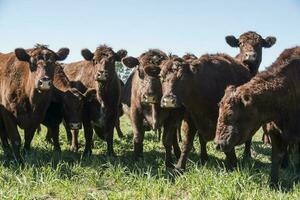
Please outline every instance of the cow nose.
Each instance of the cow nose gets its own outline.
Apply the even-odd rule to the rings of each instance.
[[[175,95],[169,95],[167,96],[166,96],[162,98],[161,107],[172,108],[174,108],[178,107],[177,99]]]
[[[255,61],[257,57],[257,53],[255,52],[246,52],[245,55],[245,60],[250,61]]]
[[[49,90],[52,84],[52,83],[51,79],[47,76],[42,77],[44,78],[39,79],[38,84],[38,88],[41,90]]]
[[[77,130],[81,129],[81,123],[69,123],[69,126],[71,130]]]
[[[108,77],[108,71],[106,70],[99,70],[97,73],[97,78],[95,78],[99,81],[102,81],[107,79]]]
[[[148,103],[157,103],[157,97],[153,94],[144,94],[142,100],[143,102]]]

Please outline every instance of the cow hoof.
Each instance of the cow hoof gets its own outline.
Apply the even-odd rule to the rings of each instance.
[[[200,158],[201,164],[205,164],[208,160],[209,159],[208,155],[200,155]]]
[[[23,148],[22,153],[24,154],[22,155],[28,156],[26,155],[30,155],[31,151],[31,149],[29,148]]]
[[[185,170],[176,166],[174,168],[174,172],[178,175],[183,175]]]
[[[113,157],[113,158],[117,157],[115,153],[113,152],[107,152],[106,156],[109,157]]]
[[[75,146],[71,146],[70,149],[71,152],[77,153],[79,149],[79,148]]]
[[[87,158],[91,157],[92,153],[92,151],[90,150],[85,150],[82,155],[82,158]]]

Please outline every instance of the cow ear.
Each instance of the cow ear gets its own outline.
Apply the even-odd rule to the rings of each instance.
[[[94,55],[89,49],[82,49],[81,52],[81,54],[85,60],[90,61],[93,59]]]
[[[61,48],[61,50],[60,48],[56,54],[56,60],[61,61],[66,59],[69,54],[70,51],[69,48]]]
[[[144,79],[145,74],[143,73],[145,73],[143,68],[139,66],[137,69],[139,78],[142,79]]]
[[[69,91],[73,94],[71,95],[75,95],[79,100],[83,100],[82,99],[84,96],[80,91],[75,88],[71,88]]]
[[[91,88],[87,90],[84,94],[85,97],[88,102],[89,102],[93,99],[98,97],[97,96],[96,93],[97,95],[96,89],[91,89]]]
[[[155,66],[148,66],[144,68],[145,73],[150,76],[154,77],[158,77],[159,74],[161,69],[159,67]]]
[[[16,48],[15,50],[15,54],[18,60],[28,62],[30,62],[30,57],[25,50],[26,49],[20,48]]]
[[[266,37],[263,41],[262,46],[266,48],[270,48],[272,46],[276,43],[276,37],[270,36],[268,37]]]
[[[236,36],[230,35],[228,36],[226,36],[225,39],[227,43],[228,44],[232,47],[239,47],[239,40],[234,37]]]
[[[129,56],[131,57],[126,57],[122,59],[122,64],[129,68],[133,68],[137,66],[138,64],[139,66],[139,62],[137,58],[133,57]]]
[[[198,72],[198,67],[196,65],[190,64],[187,66],[185,67],[191,71],[191,72],[195,74],[196,73]]]
[[[241,100],[245,107],[250,106],[252,103],[252,97],[248,94],[244,94],[241,96]]]
[[[120,49],[116,54],[116,61],[120,62],[122,59],[122,58],[126,57],[127,53],[127,51],[123,49]]]

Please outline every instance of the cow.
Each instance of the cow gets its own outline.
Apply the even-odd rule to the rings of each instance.
[[[84,101],[90,101],[96,93],[96,89],[89,89],[83,94],[75,88],[71,87],[71,83],[65,74],[61,65],[58,65],[54,73],[54,78],[53,83],[54,89],[50,105],[46,113],[45,119],[41,123],[47,127],[47,133],[46,140],[54,144],[54,150],[60,151],[59,138],[59,127],[60,123],[64,120],[64,122],[73,132],[77,132],[81,127],[82,115],[82,110]],[[71,146],[71,150],[78,151],[78,147],[74,141]],[[29,150],[31,141],[26,141],[25,139],[25,144],[27,144],[27,150]]]
[[[97,92],[97,96],[100,105],[98,109],[99,110],[103,109],[105,117],[99,122],[92,121],[89,117],[90,109],[88,105],[84,105],[84,112],[83,123],[86,142],[85,149],[83,155],[88,156],[92,154],[92,144],[93,128],[99,137],[106,140],[107,144],[107,154],[110,156],[114,156],[113,143],[113,130],[119,115],[120,96],[121,90],[120,82],[115,69],[115,62],[121,61],[121,59],[127,55],[127,50],[119,50],[118,52],[114,52],[112,48],[105,45],[100,45],[93,54],[89,49],[84,49],[80,52],[85,60],[64,65],[64,71],[71,81],[73,86],[83,93],[89,88],[95,88]],[[98,122],[102,125],[96,126]],[[104,119],[106,122],[102,123]]]
[[[272,121],[276,126],[276,130],[269,133],[271,138],[272,150],[272,163],[270,179],[271,186],[277,186],[280,166],[288,145],[292,143],[296,143],[300,141],[299,111],[300,111],[299,103],[300,97],[300,56],[296,53],[300,51],[300,47],[293,48],[284,50],[274,63],[264,71],[259,73],[247,83],[238,87],[230,86],[226,89],[225,94],[220,103],[219,113],[215,141],[217,149],[226,152],[230,151],[235,146],[240,144],[252,137],[261,125]]]
[[[0,118],[1,139],[5,154],[10,154],[9,139],[12,147],[14,157],[17,161],[22,162],[22,159],[20,153],[21,140],[17,126],[25,130],[25,140],[28,140],[34,132],[44,118],[49,105],[50,105],[53,89],[52,84],[55,70],[57,65],[56,62],[64,60],[69,53],[69,48],[62,48],[57,52],[50,50],[47,46],[38,44],[34,48],[30,49],[17,48],[13,53],[3,54],[0,55],[0,84],[1,90],[0,95],[1,99]]]
[[[161,63],[169,57],[165,53],[158,49],[150,49],[137,58],[133,57],[126,57],[122,59],[123,65],[130,68],[134,68],[124,87],[124,94],[122,98],[122,102],[124,111],[130,118],[133,130],[134,137],[133,141],[134,145],[134,159],[138,160],[143,157],[143,147],[144,133],[147,128],[157,131],[163,126],[163,141],[166,151],[166,160],[165,158],[166,167],[172,167],[172,158],[171,154],[172,146],[177,159],[180,155],[180,150],[177,139],[176,137],[172,138],[167,137],[172,134],[165,134],[168,132],[176,130],[178,122],[180,119],[180,113],[183,112],[179,109],[171,112],[167,109],[161,109],[160,104],[160,100],[162,95],[161,90],[161,85],[159,77]],[[166,120],[170,115],[174,116],[178,116],[175,121]]]
[[[200,131],[199,136],[201,147],[200,159],[204,162],[208,157],[206,150],[206,142],[214,138],[215,131],[214,131],[217,120],[217,112],[218,104],[222,96],[227,85],[232,84],[239,85],[249,81],[258,68],[261,62],[262,48],[269,48],[276,42],[276,38],[271,36],[264,39],[257,33],[250,31],[243,34],[237,39],[233,36],[226,36],[226,42],[233,47],[240,47],[240,53],[234,58],[225,54],[220,54],[204,55],[195,60],[194,58],[190,60],[185,58],[185,62],[179,60],[175,61],[170,60],[170,63],[165,66],[161,73],[164,91],[162,101],[174,102],[164,107],[176,107],[181,104],[185,106],[188,113],[185,124],[185,128],[188,132],[187,133],[186,139],[183,143],[183,151],[176,167],[181,170],[185,168],[188,153],[191,149],[196,130]],[[227,155],[228,166],[236,166],[236,159],[234,150]],[[249,156],[251,140],[246,143],[244,154]],[[196,105],[195,102],[203,102],[203,105]],[[186,80],[181,77],[188,77]],[[166,81],[165,76],[169,76]],[[194,102],[190,102],[192,98]],[[187,55],[187,58],[192,57]],[[198,68],[201,69],[199,73]],[[208,80],[212,78],[215,80]],[[183,101],[179,99],[186,99]],[[176,66],[178,63],[179,67]]]

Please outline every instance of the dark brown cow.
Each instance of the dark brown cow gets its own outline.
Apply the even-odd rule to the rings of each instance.
[[[227,43],[234,47],[240,47],[240,53],[235,60],[227,55],[222,54],[214,55],[204,55],[196,62],[194,56],[185,56],[186,63],[178,61],[179,67],[174,66],[173,70],[171,62],[170,67],[166,67],[162,75],[171,74],[169,80],[165,81],[163,77],[163,87],[165,91],[162,101],[169,101],[169,106],[165,104],[165,107],[175,107],[182,103],[186,108],[187,113],[191,108],[194,114],[186,115],[187,117],[184,124],[187,131],[187,135],[182,154],[177,166],[179,168],[185,168],[186,161],[188,153],[192,147],[192,142],[197,129],[202,131],[199,136],[201,147],[200,159],[204,161],[208,158],[206,148],[207,139],[211,140],[214,135],[214,125],[216,124],[217,116],[217,103],[221,98],[228,83],[229,84],[240,84],[244,83],[252,76],[256,73],[261,62],[262,50],[263,47],[270,47],[275,43],[276,39],[273,37],[268,37],[263,40],[261,36],[254,32],[249,31],[249,32],[242,34],[238,40],[233,36],[227,36],[226,39]],[[198,65],[203,66],[214,66],[212,71],[208,70],[204,67],[207,72],[201,71],[201,73],[193,73],[193,71],[197,71]],[[186,102],[182,102],[178,103],[178,99],[183,98],[177,96],[182,94],[185,89],[186,100],[190,103],[190,108],[187,108]],[[233,71],[229,72],[231,67],[235,68],[239,68],[243,67],[247,69],[246,71],[250,72],[250,77],[247,75],[248,79],[246,78],[244,70],[237,72]],[[210,105],[211,106],[205,105],[202,106],[193,104],[198,101],[194,100],[199,99],[199,102],[211,100]],[[236,161],[234,150],[228,158],[229,163],[234,164]],[[246,143],[245,155],[249,156],[251,140]],[[200,78],[194,82],[192,81],[199,75],[204,78],[201,80],[208,83],[200,83]],[[185,81],[180,75],[184,76],[187,74],[190,80]],[[192,121],[202,124],[201,130],[195,123],[193,126]],[[194,105],[204,109],[203,111],[194,109]],[[192,86],[199,94],[190,92]],[[229,67],[229,69],[225,69],[217,66],[224,65]],[[219,81],[208,80],[208,76]],[[203,90],[203,95],[198,92]],[[203,119],[203,123],[198,121]],[[190,67],[185,66],[189,63]],[[192,98],[194,103],[190,102]],[[202,133],[203,131],[207,131],[207,133]],[[191,115],[196,115],[196,117],[190,116]],[[222,73],[223,70],[227,72]],[[197,114],[194,112],[200,112]]]
[[[32,135],[40,123],[44,118],[48,107],[50,103],[53,90],[52,83],[55,69],[57,65],[55,61],[60,61],[65,59],[69,53],[69,49],[63,48],[56,53],[42,45],[37,45],[35,48],[27,50],[21,48],[15,49],[15,53],[3,54],[0,55],[0,80],[1,90],[0,94],[1,98],[1,113],[0,118],[1,124],[0,129],[2,142],[5,153],[10,153],[9,149],[8,139],[9,139],[16,159],[21,160],[19,149],[21,144],[21,139],[18,131],[17,126],[25,130],[25,140],[29,140],[27,137]]]
[[[106,140],[107,144],[107,151],[108,155],[114,155],[113,146],[113,129],[119,115],[120,93],[121,91],[119,79],[115,70],[115,62],[119,61],[128,54],[125,50],[121,50],[116,53],[109,47],[105,45],[100,45],[93,54],[89,49],[82,49],[82,55],[85,60],[83,61],[68,64],[63,68],[68,77],[73,82],[73,86],[77,88],[79,91],[84,92],[89,88],[95,88],[97,91],[97,97],[99,102],[103,102],[103,106],[99,106],[98,110],[105,109],[105,126],[94,126],[94,129],[99,137]],[[91,122],[88,105],[85,105],[84,112],[86,113],[84,116],[83,121],[86,143],[84,152],[84,156],[90,155],[92,152],[91,148],[92,144],[93,129]],[[97,124],[97,122],[93,122],[93,124]]]
[[[217,144],[217,149],[228,152],[235,146],[240,144],[252,137],[261,125],[271,121],[275,122],[278,131],[270,132],[272,144],[272,156],[271,185],[277,185],[278,181],[279,169],[281,163],[288,144],[292,143],[296,143],[300,141],[299,111],[300,111],[299,103],[300,99],[300,57],[296,52],[300,51],[299,47],[285,50],[273,64],[263,72],[259,73],[247,83],[237,88],[233,86],[227,88],[224,96],[220,104],[219,115],[215,141]]]
[[[161,67],[162,69],[160,74],[161,78],[163,94],[161,105],[168,108],[176,108],[183,104],[189,114],[187,120],[193,122],[194,126],[188,127],[186,139],[185,138],[181,156],[176,167],[179,169],[184,169],[186,164],[187,156],[192,147],[194,137],[197,129],[199,130],[201,146],[201,148],[204,152],[201,151],[201,159],[206,159],[206,142],[212,140],[215,134],[215,130],[218,114],[218,104],[224,93],[225,87],[231,84],[240,85],[250,80],[250,73],[248,69],[235,59],[225,54],[218,54],[214,55],[205,55],[194,61],[190,64],[179,58],[172,58],[163,63]],[[236,163],[234,151],[227,154],[228,160],[231,163],[235,164]]]
[[[143,156],[143,147],[144,133],[148,126],[149,128],[155,131],[159,129],[163,126],[164,130],[163,135],[163,141],[166,151],[166,167],[172,167],[172,160],[171,153],[172,147],[177,158],[180,154],[180,149],[176,137],[172,138],[167,138],[172,134],[166,134],[167,132],[176,130],[178,117],[173,121],[166,120],[169,115],[177,116],[181,113],[180,109],[172,113],[165,109],[160,109],[160,100],[162,95],[161,90],[161,83],[158,75],[160,71],[159,65],[168,57],[165,53],[157,49],[151,49],[137,58],[129,57],[122,59],[124,65],[130,68],[136,67],[125,84],[124,89],[124,94],[122,100],[124,112],[130,117],[134,136],[134,158],[138,159]]]
[[[65,74],[63,70],[62,66],[58,66],[55,71],[54,75],[54,79],[53,83],[54,89],[50,105],[47,111],[45,118],[42,123],[48,128],[46,139],[54,144],[54,149],[60,152],[59,137],[59,125],[63,119],[67,126],[72,130],[76,132],[81,128],[82,114],[82,110],[84,101],[90,101],[96,93],[95,89],[88,90],[84,95],[76,89],[71,87],[71,83]],[[71,146],[71,149],[77,147]],[[28,144],[30,146],[30,140]]]

